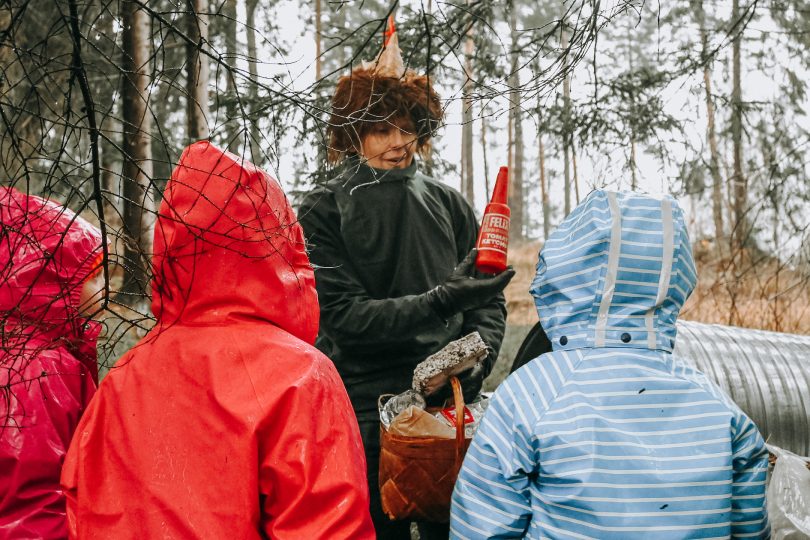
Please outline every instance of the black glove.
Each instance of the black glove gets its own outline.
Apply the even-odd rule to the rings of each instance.
[[[484,364],[485,360],[476,364],[471,368],[458,376],[461,385],[465,403],[470,403],[477,397],[482,387],[485,376],[485,368]]]
[[[477,249],[472,249],[468,255],[456,266],[444,283],[427,292],[427,298],[434,311],[445,320],[459,313],[477,308],[486,304],[504,289],[515,274],[514,270],[510,267],[495,276],[485,277],[476,277],[474,263],[477,253]]]

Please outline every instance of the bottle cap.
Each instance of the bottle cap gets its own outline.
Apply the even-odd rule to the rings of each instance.
[[[502,165],[499,170],[491,200],[490,202],[493,203],[507,204],[508,196],[508,188],[509,180],[508,167]]]

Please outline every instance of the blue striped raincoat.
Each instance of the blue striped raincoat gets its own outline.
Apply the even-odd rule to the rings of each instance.
[[[531,291],[554,351],[539,357],[510,376],[497,390],[466,457],[452,498],[451,531],[452,538],[652,538],[656,540],[693,538],[768,537],[769,529],[765,508],[766,450],[757,428],[735,404],[701,373],[672,357],[678,312],[696,283],[696,272],[681,210],[673,199],[595,191],[561,224],[544,245]]]

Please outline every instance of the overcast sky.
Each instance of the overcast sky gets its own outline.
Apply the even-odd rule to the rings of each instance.
[[[282,30],[282,38],[293,52],[283,59],[267,45],[261,55],[269,61],[260,66],[260,75],[274,75],[283,70],[290,87],[300,90],[308,88],[314,80],[314,63],[315,51],[312,27],[308,29],[306,20],[311,14],[302,8],[299,0],[282,0],[274,14]],[[666,104],[666,111],[677,118],[686,120],[686,139],[695,149],[705,145],[705,105],[700,74],[680,79],[668,87],[661,96]],[[594,187],[607,187],[611,189],[630,189],[630,175],[626,166],[629,150],[620,147],[610,154],[589,155],[578,147],[577,159],[580,193],[583,197]],[[672,143],[667,148],[673,158],[671,165],[664,166],[639,145],[637,149],[637,176],[640,190],[653,194],[670,193],[672,184],[677,185],[678,170],[675,165],[686,155],[684,145]],[[447,160],[456,164],[460,163],[461,119],[461,89],[439,79],[436,86],[446,103],[446,124],[434,144],[434,151]],[[495,114],[487,120],[498,134],[487,138],[490,186],[499,167],[506,164],[507,112],[506,102],[494,105]],[[536,128],[532,118],[527,116],[524,120],[524,180],[534,187],[533,201],[539,201]],[[771,98],[775,87],[773,80],[774,75],[750,70],[751,62],[746,62],[744,100],[761,100]],[[481,212],[489,196],[484,191],[483,155],[479,142],[480,131],[479,108],[475,105],[474,168],[476,187],[476,211]],[[315,150],[298,148],[291,141],[283,146],[291,152],[279,156],[277,175],[286,188],[291,187],[295,175],[296,157]],[[708,233],[711,229],[711,218],[709,206],[702,200],[699,208],[692,208],[691,200],[680,199],[692,222],[693,233]],[[562,207],[562,163],[547,149],[547,168],[551,178],[552,204]],[[722,52],[713,72],[714,91],[718,94],[729,94],[728,77],[722,72],[729,66],[730,46]],[[573,74],[572,97],[583,97],[587,92],[588,75],[586,66],[582,66]],[[720,0],[711,4],[714,17],[729,17],[731,1]],[[752,24],[748,35],[755,36],[773,26],[764,18]],[[750,39],[744,43],[744,57],[763,45],[760,41]],[[664,55],[674,36],[656,36]],[[449,185],[459,188],[460,178],[441,178]],[[508,40],[508,28],[503,24],[495,29]],[[610,45],[610,41],[600,37],[600,52]],[[534,203],[530,209],[539,223],[538,206]],[[786,244],[787,249],[796,249],[795,240]],[[562,216],[558,212],[552,222],[557,223]],[[402,49],[407,50],[409,45],[401,40]],[[682,32],[697,32],[693,29],[681,28]],[[533,235],[540,236],[542,231],[536,230]],[[412,2],[417,10],[420,2]],[[244,22],[244,12],[238,16]],[[725,109],[719,109],[719,114],[725,114]],[[534,103],[524,105],[533,109]],[[281,62],[286,64],[284,68],[278,67]],[[523,73],[522,81],[529,77]]]

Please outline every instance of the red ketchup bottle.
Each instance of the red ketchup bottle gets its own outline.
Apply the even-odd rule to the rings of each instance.
[[[477,269],[483,273],[496,274],[505,270],[507,266],[507,253],[510,223],[510,210],[507,204],[509,175],[508,174],[508,167],[502,166],[499,171],[490,203],[486,207],[476,246],[478,251],[475,264]]]

